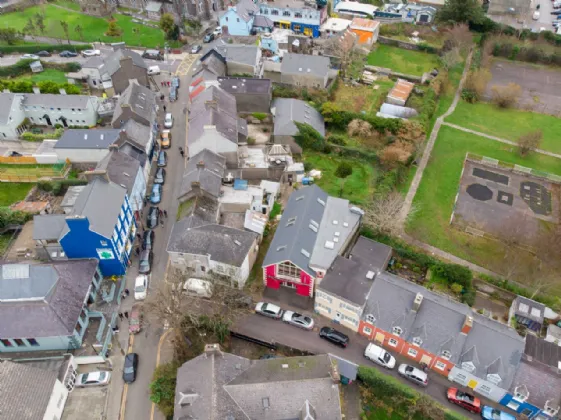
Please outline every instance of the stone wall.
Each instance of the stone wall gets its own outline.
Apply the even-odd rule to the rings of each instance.
[[[440,54],[440,49],[430,46],[425,45],[427,44],[417,44],[396,39],[382,36],[380,35],[378,38],[378,43],[386,45],[394,46],[400,48],[411,50],[419,51],[423,51],[429,53]]]

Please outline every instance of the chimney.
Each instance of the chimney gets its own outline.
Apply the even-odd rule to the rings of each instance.
[[[114,144],[109,145],[108,149],[111,151],[118,151],[119,147],[117,144],[113,143]]]
[[[423,302],[423,296],[421,293],[417,293],[414,300],[412,310],[416,312],[418,312],[421,306],[422,300]]]
[[[199,195],[201,195],[200,182],[196,181],[192,181],[194,182],[191,182],[191,188],[193,193],[198,196]]]
[[[204,353],[206,356],[215,355],[222,355],[222,352],[220,347],[219,344],[206,344],[204,348]]]
[[[208,108],[212,108],[217,109],[217,101],[215,100],[210,100],[205,102],[205,106],[206,106],[208,110]]]
[[[96,178],[101,178],[107,181],[108,183],[110,180],[108,174],[106,170],[91,170],[93,171],[88,171],[84,172],[84,174],[88,182],[89,183],[95,179]]]
[[[473,324],[473,317],[469,315],[466,315],[466,317],[462,327],[461,332],[463,334],[468,334],[472,328]]]
[[[341,380],[337,361],[333,360],[331,362],[331,376],[334,383],[338,384]]]
[[[65,95],[67,94],[65,90],[66,89],[61,88],[60,87],[59,92],[61,95]]]
[[[199,169],[204,169],[205,167],[205,162],[202,160],[201,160],[197,162],[196,167]]]
[[[33,87],[32,90],[33,88],[33,93],[35,94],[39,94],[41,93],[39,88],[37,87]]]

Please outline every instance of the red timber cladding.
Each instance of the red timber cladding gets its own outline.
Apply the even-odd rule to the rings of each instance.
[[[280,287],[280,281],[275,277],[276,273],[276,265],[272,264],[274,265],[267,266],[265,269],[265,285],[270,288],[275,289],[279,289]]]
[[[313,286],[313,278],[308,274],[301,270],[300,280],[302,284],[296,284],[296,292],[298,295],[307,296],[312,296]]]
[[[390,352],[400,354],[420,364],[425,355],[423,362],[428,364],[431,369],[440,374],[447,377],[454,364],[433,354],[398,337],[384,330],[377,328],[366,322],[361,320],[359,324],[359,333],[375,343],[381,345]],[[364,331],[365,327],[371,329],[371,334]],[[415,350],[416,354],[413,352],[409,353],[409,349]],[[389,344],[390,339],[392,339],[392,345]],[[394,339],[397,344],[393,345]],[[445,365],[443,369],[441,364]],[[437,368],[437,362],[439,362]]]

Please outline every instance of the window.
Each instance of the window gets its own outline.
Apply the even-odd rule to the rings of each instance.
[[[6,339],[0,339],[0,342],[6,347],[11,347],[13,346],[10,340]]]
[[[372,333],[372,329],[370,328],[365,326],[364,328],[363,326],[363,332],[366,334],[370,335]]]
[[[302,18],[302,13],[300,12],[295,12],[294,17],[297,18]]]
[[[437,361],[435,364],[436,368],[440,370],[444,370],[446,368],[446,364],[440,361]]]
[[[262,12],[261,13],[265,15],[268,15],[269,13],[268,9],[264,9],[260,11]]]
[[[34,346],[39,346],[39,343],[33,338],[27,338],[26,340],[28,341],[29,345]]]
[[[414,337],[412,341],[413,344],[417,346],[420,346],[422,344],[422,340],[421,337]]]
[[[100,241],[101,246],[107,246],[108,245],[107,241]]]
[[[21,347],[26,346],[25,342],[21,339],[14,339],[14,341],[18,347]]]
[[[392,347],[397,347],[398,343],[398,341],[396,339],[392,338],[391,337],[388,341],[388,345]]]
[[[402,328],[398,326],[392,328],[392,334],[396,335],[397,336],[401,336],[403,332]]]
[[[375,323],[376,322],[376,318],[371,314],[367,314],[365,318],[366,318],[366,322],[370,323],[371,324]]]
[[[441,357],[444,359],[449,360],[451,357],[451,352],[448,350],[443,350],[441,353]]]
[[[301,26],[299,25],[294,24],[292,29],[296,32],[301,32]]]
[[[278,265],[279,272],[278,270],[279,275],[284,276],[296,278],[300,278],[301,270],[291,263],[289,262],[285,262]]]
[[[412,357],[416,357],[418,355],[418,351],[412,348],[409,348],[408,351],[408,355]]]
[[[201,271],[204,272],[206,271],[206,267],[205,266],[201,266]]]
[[[227,22],[228,21],[228,17],[225,17],[225,21]]]
[[[240,18],[235,19],[237,20],[237,22],[241,21],[238,19]]]
[[[290,11],[286,10],[284,11],[283,12],[283,16],[285,16],[290,17],[291,15]]]
[[[277,15],[279,14],[278,10],[272,10],[271,13],[271,15]]]
[[[216,267],[216,271],[219,273],[224,273],[224,269],[221,265],[217,265]]]
[[[61,394],[61,395],[57,403],[57,408],[60,408],[64,400],[64,394]]]

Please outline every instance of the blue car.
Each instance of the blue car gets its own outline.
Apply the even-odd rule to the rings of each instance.
[[[165,167],[167,164],[167,153],[163,150],[159,152],[157,162],[157,166],[160,167]]]
[[[514,416],[510,414],[494,408],[495,407],[488,406],[484,406],[482,410],[481,415],[484,420],[516,420],[515,416]]]
[[[161,202],[162,190],[162,185],[160,184],[154,184],[152,190],[150,198],[150,202],[153,204],[157,204]]]

